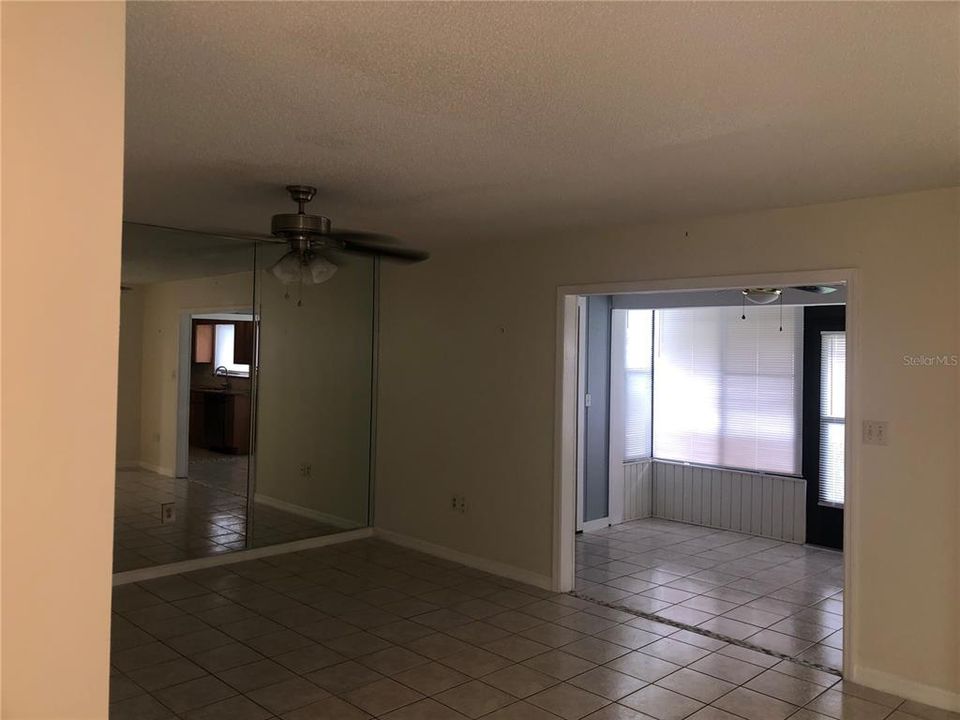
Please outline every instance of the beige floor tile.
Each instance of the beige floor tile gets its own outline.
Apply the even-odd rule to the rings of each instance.
[[[783,720],[799,709],[795,706],[765,695],[741,687],[734,690],[715,701],[713,705],[722,709],[749,720]]]
[[[557,716],[547,711],[523,701],[519,701],[498,710],[485,717],[484,720],[557,720]]]
[[[687,720],[742,720],[742,719],[723,710],[712,706],[707,706],[690,716]]]
[[[953,712],[936,708],[923,704],[908,700],[901,705],[899,710],[907,714],[915,716],[924,720],[960,720],[960,713]],[[879,699],[873,698],[879,703]]]
[[[609,700],[582,689],[566,683],[560,683],[528,698],[527,702],[549,711],[566,720],[578,720],[608,704]]]
[[[346,693],[344,697],[348,702],[375,716],[381,715],[403,706],[410,704],[422,698],[422,694],[404,686],[388,678],[385,678]]]
[[[543,673],[520,664],[516,664],[504,668],[484,677],[483,682],[518,698],[525,698],[559,682],[559,680]]]
[[[598,667],[587,672],[569,679],[568,683],[601,696],[610,700],[618,700],[649,684],[644,681],[629,675],[604,667]]]
[[[647,682],[654,682],[678,670],[681,666],[644,653],[640,651],[635,651],[614,660],[606,664],[608,668],[631,675]]]
[[[369,720],[371,716],[358,708],[336,697],[329,697],[282,715],[283,720]]]
[[[622,699],[620,703],[659,720],[682,720],[703,707],[703,703],[672,691],[655,685],[650,685]]]
[[[428,658],[401,647],[392,647],[358,658],[358,662],[386,676],[393,676],[399,673],[429,662]]]
[[[655,720],[649,716],[627,707],[616,703],[613,703],[585,717],[585,720]]]
[[[711,703],[737,686],[725,681],[688,668],[683,668],[657,681],[657,685],[677,692],[705,703]]]
[[[479,718],[513,702],[513,697],[487,684],[474,680],[458,686],[437,695],[435,699],[441,703],[471,718]]]
[[[831,689],[820,695],[806,706],[806,708],[838,720],[880,720],[890,714],[890,708],[854,696],[841,693]]]
[[[468,681],[469,677],[447,666],[432,661],[400,672],[393,676],[395,680],[428,696],[434,695]]]
[[[707,650],[669,638],[664,638],[643,647],[640,652],[683,666],[689,664],[710,654]]]
[[[465,720],[466,716],[431,699],[425,699],[393,711],[382,717],[386,720]]]
[[[582,659],[559,650],[554,650],[524,661],[525,666],[561,680],[566,680],[572,677],[583,673],[593,668],[594,664]]]
[[[798,706],[804,706],[826,690],[823,686],[783,674],[771,669],[760,674],[744,685],[748,688]]]
[[[550,646],[529,639],[518,635],[508,635],[508,636],[489,642],[482,643],[484,649],[506,658],[515,662],[519,662],[551,650]]]
[[[478,678],[500,669],[510,664],[510,661],[500,656],[480,648],[471,646],[464,650],[444,658],[440,662],[472,677]]]
[[[563,651],[597,664],[603,664],[630,652],[627,647],[595,637],[588,637],[563,646]]]

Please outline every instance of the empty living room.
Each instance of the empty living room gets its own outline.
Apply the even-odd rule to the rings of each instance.
[[[0,0],[0,719],[24,720],[960,720],[960,2],[232,2]]]

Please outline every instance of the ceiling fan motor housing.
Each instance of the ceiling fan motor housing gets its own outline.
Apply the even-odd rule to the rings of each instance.
[[[273,235],[291,240],[309,239],[316,236],[330,233],[331,224],[329,218],[322,216],[297,213],[274,214],[271,223],[271,231]]]
[[[310,250],[312,241],[321,241],[321,236],[330,233],[331,224],[329,218],[323,216],[306,214],[303,207],[312,200],[316,193],[316,188],[312,186],[300,185],[288,185],[286,188],[292,200],[298,204],[298,212],[272,215],[271,226],[271,231],[274,236],[288,241],[293,249],[298,250],[301,254]]]

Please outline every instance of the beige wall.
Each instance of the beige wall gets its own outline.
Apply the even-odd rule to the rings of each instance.
[[[107,715],[113,485],[119,310],[125,28],[123,3],[6,3],[2,3],[2,220],[0,243],[2,360],[0,418],[2,429],[2,538],[2,665],[0,715],[6,720],[41,718],[52,720],[104,719]]]
[[[641,227],[621,233],[485,245],[437,252],[429,264],[385,271],[383,285],[376,525],[545,576],[552,572],[556,287],[565,284],[850,267],[859,269],[862,326],[860,386],[863,417],[890,421],[890,446],[864,447],[853,578],[862,599],[853,614],[857,678],[901,690],[925,687],[926,697],[955,702],[960,691],[960,630],[958,626],[958,368],[905,368],[903,354],[958,354],[958,244],[960,240],[960,191],[947,190]],[[450,494],[466,494],[469,512],[463,515],[448,511]]]
[[[173,476],[176,466],[179,353],[179,332],[181,315],[187,311],[200,312],[220,309],[253,307],[253,272],[246,272],[212,277],[172,281],[140,286],[137,291],[143,294],[142,350],[140,398],[141,413],[140,428],[140,462],[149,469]]]
[[[296,289],[290,288],[291,299],[282,298],[287,289],[265,272],[261,285],[260,375],[258,381],[257,469],[257,495],[316,513],[317,517],[345,527],[366,526],[368,512],[373,296],[372,262],[367,258],[337,257],[338,270],[331,280],[318,286],[304,288],[302,307],[295,305]],[[304,463],[312,466],[308,477],[299,472]]]
[[[117,432],[116,463],[118,467],[136,467],[140,460],[141,367],[142,349],[143,301],[143,291],[137,287],[122,292],[120,300],[120,317],[117,406]]]

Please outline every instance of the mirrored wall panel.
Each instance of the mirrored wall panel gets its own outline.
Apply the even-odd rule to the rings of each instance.
[[[321,260],[323,267],[285,272],[283,259],[287,246],[263,244],[258,249],[258,294],[259,331],[255,460],[255,492],[252,521],[255,544],[282,542],[293,536],[308,537],[367,526],[370,482],[372,375],[374,332],[374,260],[368,257],[328,252]]]
[[[374,261],[364,257],[329,257],[293,271],[281,262],[287,246],[124,224],[118,395],[114,570],[118,572],[317,536],[364,526],[368,523],[374,330]]]

